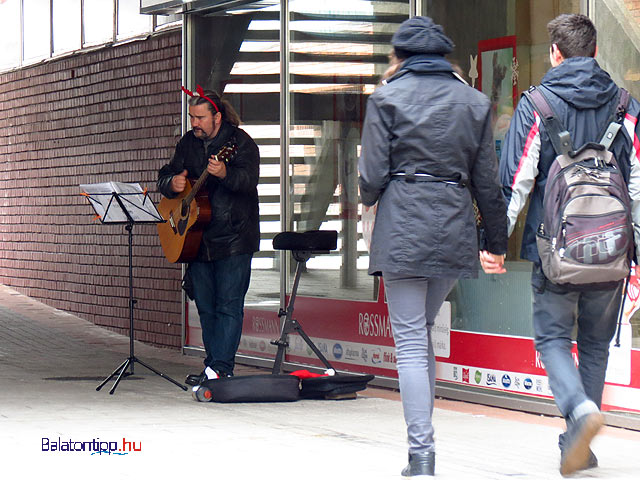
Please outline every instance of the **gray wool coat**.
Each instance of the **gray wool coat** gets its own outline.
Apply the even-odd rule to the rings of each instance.
[[[476,277],[478,270],[478,235],[472,203],[474,197],[483,218],[483,248],[495,254],[504,254],[507,248],[507,232],[506,209],[497,172],[497,165],[491,126],[491,106],[487,97],[454,76],[451,65],[440,55],[415,55],[406,60],[398,72],[368,98],[359,163],[362,204],[370,206],[379,201],[372,237],[369,274],[388,272],[426,277],[446,277],[463,278]],[[397,176],[398,173],[410,174],[414,172],[431,175],[449,182],[422,180],[434,178],[419,176]]]

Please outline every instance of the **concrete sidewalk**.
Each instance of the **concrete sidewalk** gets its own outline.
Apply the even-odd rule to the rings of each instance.
[[[113,396],[108,393],[111,383],[97,393],[95,386],[129,356],[129,338],[106,331],[74,316],[55,310],[0,285],[0,478],[131,479],[209,478],[214,479],[398,479],[406,461],[405,427],[398,393],[370,387],[355,400],[343,401],[302,400],[294,403],[250,404],[195,403],[190,394],[136,364],[134,377],[124,378]],[[562,428],[562,420],[457,402],[438,400],[434,417],[437,440],[436,478],[447,479],[559,479],[557,437]],[[578,478],[635,479],[640,477],[640,432],[607,427],[592,445],[602,467],[574,477]],[[181,382],[187,373],[201,369],[201,359],[136,343],[135,356]],[[127,454],[93,454],[87,451],[59,451],[68,446],[78,449],[83,441],[86,449],[101,442],[113,442]],[[256,369],[240,366],[236,374],[254,373]]]

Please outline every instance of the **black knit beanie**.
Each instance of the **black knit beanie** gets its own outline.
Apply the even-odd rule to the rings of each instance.
[[[453,42],[444,33],[443,28],[439,25],[435,24],[431,18],[424,16],[415,16],[403,22],[393,36],[391,42],[392,46],[398,49],[415,54],[437,54],[444,55],[449,53],[453,50],[454,46]]]

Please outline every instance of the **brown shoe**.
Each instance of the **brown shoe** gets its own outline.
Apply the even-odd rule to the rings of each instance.
[[[598,467],[598,459],[591,449],[589,451],[589,459],[587,465],[583,468],[579,469],[582,470],[592,469]],[[558,445],[561,452],[561,463],[562,463],[565,453],[564,454],[565,446],[565,442],[566,432],[559,435]]]
[[[565,434],[563,455],[561,457],[560,473],[564,476],[566,476],[588,467],[590,456],[590,444],[592,440],[604,424],[604,416],[599,412],[595,412],[583,416],[574,422],[570,423]]]

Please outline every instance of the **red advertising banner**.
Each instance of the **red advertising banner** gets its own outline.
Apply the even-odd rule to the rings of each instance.
[[[451,305],[445,301],[432,331],[437,360],[437,379],[450,383],[547,398],[552,398],[542,362],[535,350],[533,339],[528,338],[451,330]],[[328,360],[339,370],[370,374],[397,379],[395,349],[383,287],[381,282],[377,301],[355,301],[308,297],[296,297],[294,317]],[[611,363],[625,372],[606,384],[602,409],[640,412],[640,351],[630,349],[631,327],[627,320],[629,344],[625,347],[611,347]],[[275,359],[276,349],[270,342],[280,336],[280,321],[276,312],[251,309],[245,309],[243,332],[239,353],[269,359]],[[293,333],[289,338],[290,344],[285,360],[293,363],[323,367],[302,338]],[[199,326],[187,325],[187,345],[202,346]],[[574,344],[574,358],[578,361],[577,351]]]

